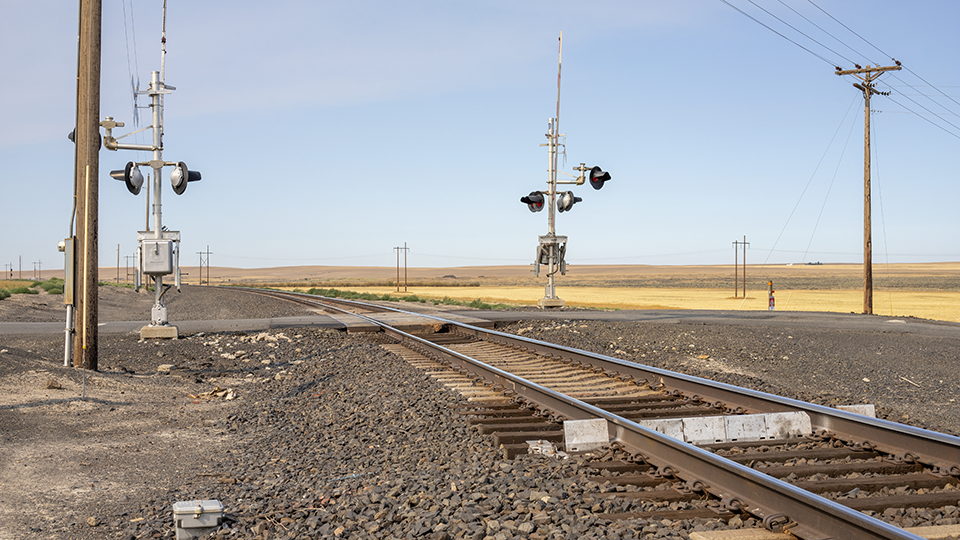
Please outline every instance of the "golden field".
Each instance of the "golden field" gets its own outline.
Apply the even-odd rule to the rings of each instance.
[[[775,304],[777,311],[816,311],[861,313],[863,305],[863,283],[862,266],[856,264],[747,266],[747,299],[741,290],[734,296],[734,269],[733,265],[693,266],[605,265],[569,267],[567,275],[556,277],[557,293],[568,305],[604,309],[663,309],[768,310],[768,282],[773,281]],[[397,268],[305,267],[289,274],[279,269],[261,270],[225,278],[231,281],[267,282],[288,289],[333,288],[378,294],[411,295],[426,299],[480,300],[487,303],[534,305],[544,294],[545,276],[534,277],[530,266],[500,266],[496,267],[413,268],[407,269],[405,293],[403,269],[400,274],[401,292],[397,292]],[[960,263],[874,264],[873,312],[878,315],[904,316],[960,322]],[[295,280],[282,280],[282,275],[297,276]],[[212,269],[213,281],[217,282],[217,269]]]
[[[747,298],[733,296],[732,291],[715,289],[591,287],[564,287],[558,279],[557,295],[565,301],[567,306],[589,307],[601,309],[683,309],[706,310],[741,310],[752,311],[768,309],[768,291],[748,291]],[[960,292],[874,291],[873,312],[878,315],[905,316],[960,322]],[[478,299],[487,303],[535,305],[544,292],[542,287],[407,287],[406,292],[396,292],[396,287],[368,287],[346,286],[338,289],[394,296],[414,295],[426,299],[440,299],[447,297],[458,300],[470,301]],[[816,290],[775,291],[775,309],[781,311],[862,312],[863,292],[847,290],[826,291]]]
[[[557,293],[568,305],[606,309],[667,309],[768,310],[768,282],[773,281],[776,309],[782,311],[862,312],[863,298],[862,264],[825,264],[821,265],[747,265],[747,299],[741,291],[734,297],[734,265],[686,266],[621,265],[570,265],[566,276],[556,276]],[[873,268],[874,289],[873,310],[876,315],[905,316],[960,322],[960,262],[945,263],[875,264]],[[406,272],[407,294],[432,299],[480,300],[489,303],[534,305],[543,295],[546,276],[534,277],[531,265],[434,268],[408,268]],[[397,267],[354,267],[300,266],[253,269],[210,267],[212,284],[256,286],[306,290],[315,287],[397,295]],[[184,283],[198,284],[200,273],[198,267],[182,267]],[[117,268],[100,268],[100,280],[113,281],[117,273]],[[62,276],[62,271],[45,271],[43,277]],[[403,292],[404,271],[401,267],[399,276]]]

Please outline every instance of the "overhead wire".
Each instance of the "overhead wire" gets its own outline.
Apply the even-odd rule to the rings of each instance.
[[[839,24],[885,56],[885,57],[892,58],[892,56],[886,53],[870,42],[861,36],[856,32],[819,6],[811,0],[808,0],[809,3],[818,9]],[[862,55],[865,57],[867,55]]]
[[[806,21],[814,26],[822,32],[830,37],[854,53],[859,55],[860,53],[810,19],[805,16],[782,0],[779,0],[781,4]],[[840,55],[846,60],[852,64],[856,63],[854,62]]]
[[[818,5],[811,0],[808,0],[809,3],[867,44],[875,49],[884,56],[896,61],[893,57],[882,50]],[[960,106],[960,103],[934,85],[933,85],[918,74],[906,66],[900,66],[948,99]],[[916,88],[895,74],[891,73],[892,77],[903,83],[910,88],[916,90]],[[908,97],[914,103],[930,113],[940,118],[939,114],[933,112]],[[863,54],[848,46],[852,50],[865,58],[869,58],[867,55]],[[954,136],[960,138],[959,136],[939,126],[937,126]],[[942,107],[949,113],[955,114],[944,106],[938,103]],[[942,118],[940,119],[954,127],[958,127]],[[903,107],[913,114],[919,114],[905,107]],[[875,64],[877,62],[870,60]],[[935,123],[929,122],[935,125]]]
[[[843,156],[849,143],[856,122],[854,120],[851,125],[847,138],[845,142],[836,166],[833,177],[832,177],[819,212],[812,232],[803,256],[801,262],[805,262],[806,256],[812,243],[824,211],[826,204],[840,168]],[[853,118],[856,120],[857,116]]]
[[[783,34],[732,4],[727,0],[720,1],[764,27],[820,59],[836,67],[838,63],[829,61],[822,55],[815,52]],[[752,4],[780,22],[820,46],[848,62],[854,65],[858,64],[810,36],[758,4],[752,0],[747,0]],[[896,62],[896,60],[811,0],[808,2],[845,29],[850,32],[885,56]],[[878,65],[875,61],[869,59],[868,55],[863,54],[809,19],[801,14],[795,9],[780,0],[780,3],[805,20],[850,50]],[[958,101],[927,81],[905,66],[902,67],[948,99],[960,105]],[[955,128],[960,129],[959,127],[911,98],[906,97],[911,101],[945,123]],[[929,119],[924,119],[952,136],[960,138],[957,134]],[[891,72],[892,77],[909,87],[915,89],[915,87]],[[896,101],[892,101],[906,110],[923,118],[922,115]],[[933,101],[950,114],[955,114],[939,102]]]
[[[901,103],[889,96],[886,96],[889,100],[905,109],[909,112],[915,115],[947,133],[948,134],[959,139],[960,139],[960,135],[954,133],[919,113],[917,113]],[[939,114],[930,112],[939,118],[941,118]],[[951,122],[950,125],[954,125]]]
[[[837,52],[788,23],[779,17],[775,15],[752,0],[747,0],[752,4],[766,13],[805,37],[836,55],[853,64],[853,62]],[[835,62],[833,66],[837,66]]]
[[[878,139],[875,128],[874,123],[871,123],[871,134],[874,165],[872,171],[877,191],[878,204],[880,211],[881,231],[883,238],[883,246],[884,264],[882,267],[885,273],[889,276],[889,253],[885,223],[885,217],[883,205],[882,188],[880,180],[879,153]],[[890,315],[893,316],[893,300],[892,291],[887,289],[888,299],[890,306]]]
[[[757,23],[797,46],[820,59],[831,66],[836,66],[837,62],[832,62],[821,55],[813,51],[793,40],[769,26],[732,4],[726,0],[720,0],[720,1]]]
[[[855,96],[852,100],[842,119],[838,125],[818,163],[801,193],[776,239],[767,256],[763,264],[766,264],[776,247],[805,195],[830,149],[836,137],[846,120],[855,103],[859,98]]]

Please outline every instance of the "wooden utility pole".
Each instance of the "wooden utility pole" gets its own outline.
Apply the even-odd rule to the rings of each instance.
[[[860,79],[862,83],[853,83],[854,86],[863,92],[865,104],[864,153],[864,233],[863,246],[864,266],[863,270],[864,280],[863,314],[873,314],[872,257],[871,191],[870,120],[871,115],[870,100],[872,94],[889,95],[889,92],[880,92],[874,89],[874,82],[884,72],[902,69],[900,63],[895,60],[896,66],[880,67],[872,67],[861,68],[858,64],[854,70],[841,70],[838,66],[835,75],[853,75]]]
[[[397,279],[396,292],[400,292],[400,264],[399,260],[400,254],[401,247],[398,246],[393,248],[395,249],[397,256]]]
[[[75,171],[76,185],[78,246],[75,251],[78,264],[74,264],[79,293],[74,295],[76,308],[75,313],[74,366],[98,371],[98,220],[99,151],[100,147],[99,124],[101,41],[101,22],[102,0],[80,0],[80,21],[77,92],[77,124],[75,133],[76,155]]]
[[[744,234],[743,241],[734,241],[733,245],[735,253],[735,298],[738,298],[738,289],[739,285],[738,278],[738,267],[737,250],[741,244],[743,247],[743,282],[744,298],[746,298],[746,246],[750,243],[746,242],[746,238]]]
[[[407,292],[407,252],[409,249],[406,245],[406,241],[403,247],[398,246],[393,248],[397,253],[397,292],[400,292],[400,250],[404,251],[404,292]]]
[[[213,253],[209,251],[209,245],[207,245],[206,251],[197,252],[200,256],[200,285],[203,285],[203,273],[204,261],[206,261],[207,271],[207,284],[210,285],[209,264],[209,256]],[[204,255],[206,255],[206,259],[204,259]]]

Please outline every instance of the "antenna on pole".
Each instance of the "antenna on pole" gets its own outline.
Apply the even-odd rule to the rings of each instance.
[[[558,56],[558,69],[557,92],[556,119],[555,134],[558,134],[559,124],[560,100],[561,77],[562,57],[562,30],[559,37]]]
[[[161,57],[160,80],[162,84],[165,80],[164,76],[165,66],[165,54],[166,52],[165,47],[166,39],[165,35],[166,19],[167,4],[166,0],[164,0],[163,5],[162,23],[161,42]]]

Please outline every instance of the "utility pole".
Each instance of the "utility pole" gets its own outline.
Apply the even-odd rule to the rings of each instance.
[[[200,285],[203,285],[203,271],[204,261],[206,261],[207,269],[207,284],[211,283],[210,282],[209,269],[209,255],[212,254],[209,250],[209,245],[207,245],[206,251],[197,252],[200,256]],[[206,259],[204,259],[204,255],[206,255]]]
[[[878,67],[880,66],[862,68],[858,64],[854,70],[841,70],[838,66],[835,72],[837,76],[852,75],[860,79],[862,83],[852,83],[855,87],[863,92],[865,104],[864,153],[864,235],[863,246],[864,266],[863,270],[864,280],[863,314],[873,314],[872,256],[871,192],[870,123],[871,112],[870,101],[872,94],[889,95],[889,92],[880,92],[874,89],[874,81],[887,71],[901,70],[900,62],[894,60],[896,66]]]
[[[117,249],[117,262],[116,279],[116,283],[120,284],[119,283],[120,271],[119,273],[120,255],[120,244],[118,244]]]
[[[98,371],[98,225],[97,221],[98,209],[99,162],[100,139],[99,124],[101,45],[101,24],[102,0],[80,0],[80,21],[77,86],[77,124],[75,134],[76,153],[75,168],[75,190],[77,214],[78,247],[75,251],[77,260],[74,266],[78,271],[79,294],[74,295],[77,332],[74,339],[73,366]]]
[[[738,253],[738,242],[734,240],[733,244],[735,256],[735,298],[738,298],[739,284],[739,279],[738,272],[739,268]]]
[[[134,255],[128,255],[124,257],[125,269],[125,283],[128,283],[131,275],[130,268],[130,263],[131,259],[135,259],[137,257]]]
[[[739,286],[737,273],[738,269],[737,251],[740,246],[743,245],[743,284],[744,298],[746,298],[746,248],[749,244],[746,240],[745,234],[742,241],[734,241],[733,245],[735,253],[735,298],[738,298],[738,290]]]
[[[398,246],[393,248],[397,253],[397,292],[400,292],[400,251],[404,251],[404,292],[408,291],[407,290],[406,283],[406,252],[410,249],[406,247],[406,241],[403,247]]]

